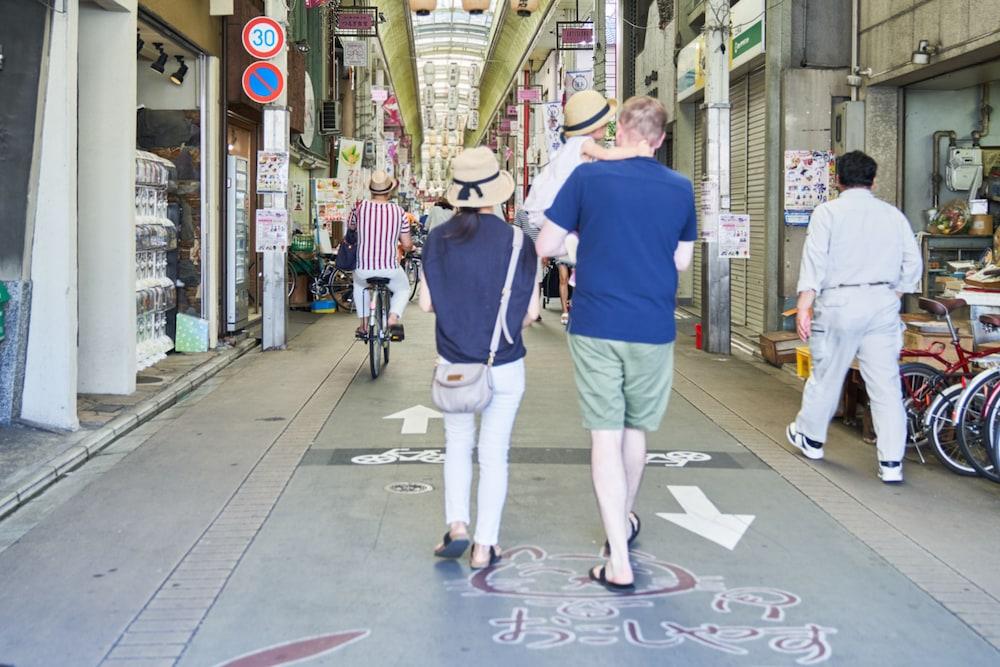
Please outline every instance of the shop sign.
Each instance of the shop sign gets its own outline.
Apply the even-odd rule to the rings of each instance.
[[[542,95],[541,87],[537,86],[532,86],[524,88],[517,88],[517,102],[522,103],[526,102],[531,103],[540,103]]]
[[[381,104],[385,102],[388,98],[388,89],[383,87],[372,87],[371,92],[371,99],[377,104]]]
[[[732,30],[730,49],[730,69],[734,69],[748,62],[765,51],[765,0],[743,0],[733,6],[730,14]]]
[[[373,13],[369,12],[341,12],[337,14],[337,29],[338,33],[343,31],[356,32],[364,32],[371,31],[375,25],[374,21],[375,17]]]
[[[283,252],[287,249],[288,241],[288,211],[284,209],[269,208],[256,210],[256,252],[278,251]]]
[[[682,48],[678,54],[677,63],[677,101],[682,101],[704,87],[704,72],[702,58],[704,47],[704,37],[700,35]]]
[[[574,93],[579,92],[593,88],[593,70],[585,71],[567,72],[565,79],[565,88]]]
[[[368,43],[361,41],[343,42],[344,66],[349,67],[367,67],[369,63],[368,56]]]
[[[572,44],[591,43],[593,36],[593,32],[592,28],[566,28],[563,32],[563,38],[564,42]]]
[[[283,28],[276,20],[269,17],[260,16],[252,19],[246,23],[242,32],[242,43],[246,51],[253,57],[265,60],[275,57],[285,48],[285,34]]]
[[[503,134],[509,134],[511,131],[512,120],[506,119],[500,121],[499,132]]]
[[[506,109],[506,116],[516,118],[518,115],[518,105],[508,105]]]
[[[594,31],[593,22],[567,21],[565,22],[557,22],[556,26],[557,40],[557,50],[588,50],[594,47]]]
[[[263,105],[274,101],[280,97],[284,90],[284,77],[281,71],[271,63],[263,61],[257,61],[247,67],[242,78],[243,91],[250,99]]]

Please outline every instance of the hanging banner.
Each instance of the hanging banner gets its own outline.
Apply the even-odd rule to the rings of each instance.
[[[275,152],[259,151],[257,155],[257,193],[288,193],[289,156],[288,152]]]
[[[357,171],[361,166],[361,162],[363,157],[364,143],[360,141],[356,141],[348,139],[340,139],[340,149],[338,155],[338,161],[337,176],[343,179],[351,172]]]
[[[284,209],[256,209],[256,252],[275,251],[286,251],[288,243],[288,211]]]
[[[369,62],[368,57],[368,43],[361,41],[343,41],[344,67],[368,67]]]
[[[403,124],[397,98],[393,95],[390,95],[383,105],[384,123],[384,127],[401,127]]]
[[[516,118],[518,115],[518,105],[507,105],[506,111],[506,115],[509,117]]]
[[[562,127],[564,122],[563,115],[563,108],[561,102],[550,102],[542,106],[545,131],[545,148],[549,159],[562,145]]]
[[[719,248],[719,257],[733,259],[748,259],[750,255],[750,216],[746,214],[720,213],[719,218],[718,232]]]
[[[526,102],[531,103],[540,103],[542,100],[542,91],[541,86],[527,86],[529,87],[518,88],[517,91],[516,98],[518,103],[522,103]]]
[[[569,97],[576,93],[593,88],[593,70],[581,71],[567,72],[564,81],[564,88],[568,91]]]

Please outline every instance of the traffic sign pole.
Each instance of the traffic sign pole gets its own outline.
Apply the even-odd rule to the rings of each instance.
[[[286,250],[265,250],[263,254],[263,277],[264,285],[262,346],[264,350],[279,350],[286,348],[287,334],[287,292],[285,288],[286,262]],[[264,126],[264,152],[289,152],[289,113],[287,107],[287,86],[282,85],[280,93],[273,101],[265,106],[263,114]],[[265,15],[278,22],[282,28],[282,36],[288,19],[288,7],[285,0],[265,0]],[[276,67],[283,79],[287,79],[287,51],[283,45],[279,52],[271,58],[270,63]],[[287,193],[264,195],[264,207],[287,209]]]

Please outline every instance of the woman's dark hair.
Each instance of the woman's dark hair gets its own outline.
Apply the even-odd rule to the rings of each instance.
[[[480,223],[480,214],[478,208],[471,208],[461,207],[453,216],[449,222],[453,223],[452,228],[447,234],[446,238],[454,239],[460,242],[468,241],[475,233]]]
[[[862,151],[851,151],[839,157],[836,162],[837,176],[840,184],[843,188],[864,187],[871,187],[877,174],[877,162]]]
[[[441,198],[435,202],[435,206],[437,206],[446,210],[453,210],[453,207],[449,201],[445,198]]]

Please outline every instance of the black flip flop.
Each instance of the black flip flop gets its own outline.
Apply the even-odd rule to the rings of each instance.
[[[355,338],[360,341],[367,342],[367,337],[368,339],[367,333],[363,330],[359,328],[355,332]]]
[[[489,559],[487,564],[481,566],[473,565],[471,559],[471,551],[470,554],[470,569],[477,570],[484,569],[496,565],[501,559],[501,553],[497,550],[495,546],[490,546],[489,551]]]
[[[393,342],[399,342],[405,340],[405,334],[403,325],[399,324],[390,325],[389,329],[390,335],[390,340]]]
[[[613,592],[626,591],[631,591],[635,589],[635,582],[628,584],[620,584],[609,581],[606,577],[606,566],[596,566],[589,571],[589,578],[593,581],[603,586],[608,590]],[[594,573],[597,569],[597,574]]]
[[[629,523],[631,531],[626,544],[630,547],[637,538],[641,529],[641,522],[637,514],[633,512],[630,512],[630,518]],[[610,546],[608,540],[604,544],[604,549],[603,554],[606,558],[610,556]],[[635,517],[635,523],[632,524],[631,517]]]
[[[460,538],[451,538],[450,531],[444,534],[443,542],[442,546],[434,551],[434,555],[441,558],[446,558],[453,559],[461,557],[470,543],[468,537]]]

